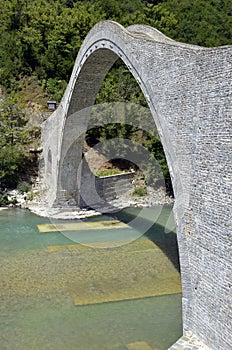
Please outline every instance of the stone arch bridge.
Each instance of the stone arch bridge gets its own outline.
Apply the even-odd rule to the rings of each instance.
[[[46,189],[46,206],[63,206],[70,198],[79,203],[77,188],[79,177],[77,169],[82,157],[81,139],[73,140],[73,130],[83,133],[86,127],[86,114],[81,113],[93,105],[101,83],[112,65],[120,57],[137,81],[147,101],[156,124],[164,149],[172,179],[175,197],[175,216],[177,227],[183,294],[183,332],[186,338],[181,340],[184,345],[183,349],[191,348],[191,336],[200,342],[197,349],[203,349],[205,345],[214,350],[230,350],[232,345],[231,310],[232,293],[231,268],[231,79],[231,69],[232,51],[230,47],[205,48],[173,41],[155,29],[144,25],[133,25],[126,29],[117,23],[106,21],[94,26],[87,36],[78,54],[68,86],[59,107],[42,126],[42,136],[44,165],[43,184]]]

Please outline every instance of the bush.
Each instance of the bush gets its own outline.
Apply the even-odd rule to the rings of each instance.
[[[34,199],[34,195],[33,191],[29,191],[27,194],[27,199],[28,201],[32,201]]]
[[[29,192],[30,188],[31,188],[30,184],[29,184],[26,182],[20,182],[17,187],[17,189],[21,194]]]
[[[1,187],[6,187],[13,188],[18,185],[19,175],[19,168],[21,167],[23,160],[23,155],[21,151],[14,145],[7,145],[1,149],[0,150],[0,177]]]
[[[20,109],[15,98],[11,97],[1,104],[0,117],[0,188],[15,188],[19,181],[19,174],[22,169],[24,165],[24,161],[26,153],[26,146],[28,142],[29,136],[27,131],[25,128],[28,120],[24,113]]]
[[[143,187],[136,187],[133,192],[132,195],[135,196],[139,196],[141,197],[147,195],[147,189]]]
[[[96,176],[99,177],[111,176],[121,174],[124,172],[122,171],[121,171],[118,169],[117,169],[111,168],[113,169],[109,169],[97,171]]]
[[[67,85],[67,83],[63,80],[56,78],[49,78],[47,81],[45,86],[46,90],[50,96],[54,99],[59,102],[61,99],[63,95]]]
[[[0,206],[4,206],[9,204],[9,202],[8,195],[5,193],[0,189]]]

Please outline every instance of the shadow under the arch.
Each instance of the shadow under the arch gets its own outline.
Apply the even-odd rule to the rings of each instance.
[[[140,239],[143,237],[147,238],[157,246],[158,246],[171,262],[178,272],[180,272],[180,268],[178,248],[177,235],[173,230],[166,233],[165,230],[165,222],[160,222],[159,217],[155,223],[145,218],[141,218],[142,226],[144,226],[144,220],[146,225],[150,228],[144,233],[142,235]],[[142,208],[126,208],[116,213],[111,213],[111,216],[115,217],[123,222],[130,224],[133,219],[137,217]],[[139,230],[139,227],[136,228]],[[137,220],[137,224],[139,223]],[[164,208],[165,211],[165,205]]]

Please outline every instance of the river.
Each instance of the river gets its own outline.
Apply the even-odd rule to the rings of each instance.
[[[130,241],[126,238],[124,244],[121,238],[118,246],[110,246],[109,242],[118,240],[115,237],[132,237],[135,229],[123,225],[131,222],[132,218],[137,218],[140,209],[136,208],[125,209],[116,214],[106,215],[84,221],[85,224],[95,224],[94,229],[81,229],[80,221],[70,220],[55,222],[63,225],[64,230],[40,230],[47,225],[51,225],[51,221],[21,209],[8,209],[0,212],[0,256],[1,266],[0,279],[1,283],[0,294],[0,338],[1,350],[27,350],[31,349],[42,350],[48,349],[55,350],[113,350],[142,349],[165,350],[182,335],[181,302],[181,286],[178,259],[176,236],[175,232],[164,233],[165,224],[172,210],[172,206],[163,206],[156,223],[151,224],[145,233],[138,236],[138,229],[135,235],[136,239]],[[122,223],[121,227],[103,229],[97,225],[111,221]],[[147,208],[145,217],[152,221],[152,210]],[[64,227],[76,224],[78,229],[74,232]],[[105,243],[108,236],[108,245],[102,247],[101,241]],[[83,243],[83,237],[88,237],[87,241]],[[71,238],[75,232],[75,240]]]

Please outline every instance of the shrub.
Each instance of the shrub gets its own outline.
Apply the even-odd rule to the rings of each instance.
[[[111,176],[121,174],[124,172],[122,171],[121,171],[118,169],[111,168],[113,169],[108,169],[100,171],[97,171],[96,176],[99,177]]]
[[[17,189],[21,194],[29,192],[29,191],[31,187],[27,182],[20,182],[17,187]]]
[[[147,189],[143,187],[136,187],[133,192],[132,195],[135,196],[139,196],[141,197],[147,195]]]
[[[6,194],[1,191],[0,194],[0,206],[4,206],[9,204],[9,200],[7,194]]]

